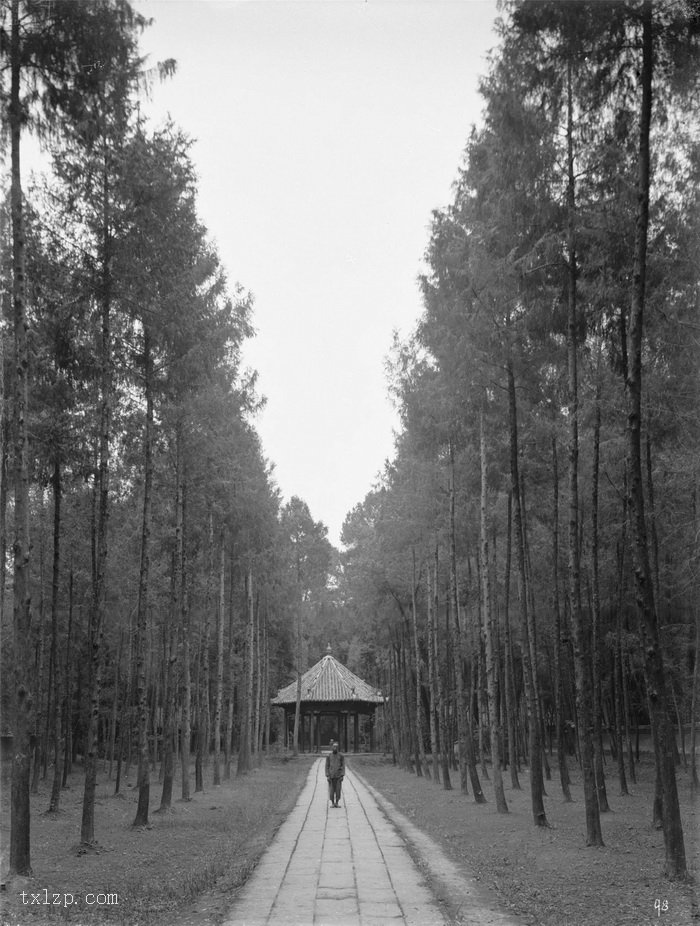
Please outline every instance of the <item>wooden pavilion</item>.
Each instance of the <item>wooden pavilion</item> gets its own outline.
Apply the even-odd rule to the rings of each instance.
[[[330,748],[333,741],[339,742],[342,752],[350,752],[348,744],[352,743],[352,752],[374,751],[375,708],[385,702],[382,694],[350,671],[333,657],[329,643],[326,655],[302,675],[301,684],[299,747],[300,752],[318,752]],[[298,683],[294,681],[280,691],[270,703],[285,710],[284,744],[287,748],[292,744]],[[361,749],[360,717],[365,717],[363,744],[365,748]]]

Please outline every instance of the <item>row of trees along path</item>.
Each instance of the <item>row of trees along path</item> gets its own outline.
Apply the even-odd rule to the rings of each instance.
[[[522,760],[528,761],[533,821],[545,827],[544,781],[552,776],[545,742],[555,740],[562,795],[571,800],[568,764],[575,749],[583,774],[587,843],[603,845],[602,817],[609,810],[604,765],[604,734],[608,735],[622,796],[635,778],[634,722],[650,722],[657,772],[654,818],[664,831],[666,874],[681,879],[687,870],[675,764],[686,759],[684,724],[691,720],[691,786],[697,787],[695,737],[698,697],[698,583],[697,176],[698,138],[689,129],[698,104],[697,21],[682,4],[525,3],[509,5],[487,76],[482,82],[484,125],[471,131],[451,206],[434,213],[422,284],[425,309],[412,335],[394,344],[391,384],[402,422],[395,455],[379,484],[349,516],[344,526],[345,576],[358,614],[368,615],[366,636],[383,642],[383,683],[390,697],[392,747],[401,762],[451,788],[448,749],[455,739],[460,746],[460,788],[482,802],[489,750],[497,811],[508,812],[501,772],[506,768],[516,789]]]
[[[3,102],[11,130],[10,214],[3,212],[3,231],[13,244],[3,265],[3,329],[1,561],[6,562],[8,523],[12,526],[14,566],[10,597],[1,582],[2,628],[12,614],[11,646],[3,647],[3,718],[13,737],[10,870],[30,872],[30,794],[53,761],[50,811],[59,811],[61,794],[79,754],[84,760],[84,796],[80,839],[85,846],[96,844],[95,793],[98,759],[103,756],[118,791],[132,761],[138,761],[137,826],[149,822],[151,766],[160,759],[161,810],[170,806],[177,757],[182,761],[182,798],[190,797],[190,744],[194,752],[194,788],[201,791],[211,746],[214,784],[230,774],[235,742],[238,773],[246,773],[270,735],[269,690],[293,660],[297,604],[313,611],[324,597],[333,554],[325,527],[312,519],[305,502],[294,497],[283,507],[251,418],[259,406],[254,375],[240,369],[240,346],[251,333],[252,299],[237,285],[231,287],[196,210],[196,180],[187,136],[172,123],[150,132],[139,115],[139,97],[151,83],[175,75],[172,59],[146,71],[138,54],[138,36],[148,23],[125,2],[43,4],[15,1],[2,5],[3,57],[12,78]],[[48,176],[22,191],[21,143],[28,128],[37,132],[51,157]]]
[[[240,368],[240,347],[251,334],[252,298],[238,285],[231,285],[197,212],[197,188],[186,134],[170,123],[153,130],[140,118],[139,97],[150,84],[176,74],[173,60],[145,70],[137,41],[147,22],[123,0],[46,4],[12,0],[0,9],[3,104],[9,127],[10,178],[1,227],[11,246],[3,250],[0,560],[4,568],[12,529],[12,581],[0,583],[1,626],[13,645],[3,647],[3,731],[13,735],[10,870],[30,873],[30,793],[52,765],[51,812],[81,755],[85,782],[80,842],[96,845],[95,786],[101,756],[118,791],[132,762],[138,765],[137,825],[148,823],[152,770],[159,767],[160,810],[170,806],[178,760],[183,798],[200,789],[209,765],[214,783],[249,770],[277,734],[269,697],[331,640],[349,667],[389,693],[385,713],[387,743],[400,762],[450,788],[451,746],[458,743],[461,790],[483,801],[480,779],[493,774],[497,811],[507,813],[503,773],[519,788],[519,770],[528,762],[534,824],[547,825],[543,796],[553,741],[563,797],[570,800],[568,762],[582,763],[588,843],[601,845],[605,812],[604,733],[608,738],[623,796],[635,775],[634,724],[650,722],[657,770],[655,817],[663,828],[668,876],[687,874],[675,766],[690,754],[692,787],[697,787],[695,732],[698,697],[698,497],[697,342],[698,142],[687,114],[697,107],[697,22],[685,3],[508,3],[482,88],[484,119],[469,137],[450,207],[434,213],[422,286],[424,310],[412,334],[392,349],[391,388],[402,418],[394,455],[373,490],[347,515],[340,554],[299,497],[283,505],[255,428],[256,376]],[[24,190],[20,155],[29,129],[44,142],[52,169]]]

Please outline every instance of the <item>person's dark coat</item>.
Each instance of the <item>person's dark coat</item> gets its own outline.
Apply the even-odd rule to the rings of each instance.
[[[343,754],[338,751],[334,751],[326,757],[326,777],[329,779],[343,778],[345,773],[345,759]]]

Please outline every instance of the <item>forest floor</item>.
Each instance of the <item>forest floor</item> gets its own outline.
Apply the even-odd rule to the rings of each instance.
[[[133,829],[137,795],[133,777],[117,797],[104,772],[99,776],[95,821],[98,849],[84,853],[78,847],[82,801],[82,779],[77,769],[62,796],[60,814],[47,816],[50,781],[40,783],[39,793],[32,797],[32,878],[8,881],[0,897],[0,926],[52,926],[61,922],[90,926],[218,926],[233,903],[233,898],[298,797],[313,757],[269,759],[248,775],[193,794],[190,802],[175,801],[167,814],[151,813],[149,828]],[[573,804],[564,804],[557,781],[547,782],[549,796],[544,800],[550,827],[541,830],[532,824],[527,773],[521,774],[522,791],[512,791],[508,774],[505,778],[509,815],[497,814],[490,780],[481,781],[488,803],[479,806],[459,791],[458,773],[452,773],[452,792],[394,766],[388,758],[348,756],[348,764],[413,823],[430,836],[494,904],[541,926],[642,926],[656,922],[666,926],[700,925],[696,888],[700,873],[700,807],[691,806],[687,773],[678,769],[687,856],[696,883],[672,883],[663,878],[663,836],[650,825],[654,774],[650,760],[643,758],[638,781],[629,797],[620,797],[611,767],[607,787],[612,811],[601,818],[605,848],[586,848],[583,802],[579,776],[572,774]],[[2,780],[2,872],[7,870],[9,786]],[[150,805],[159,804],[160,785],[153,774]]]
[[[151,810],[148,827],[133,828],[138,798],[135,769],[117,796],[104,771],[98,775],[95,815],[96,849],[85,852],[79,845],[83,790],[82,770],[75,768],[68,789],[62,792],[60,813],[48,815],[51,773],[32,798],[31,843],[32,877],[8,880],[0,897],[0,926],[56,926],[61,923],[83,926],[179,926],[220,922],[232,903],[232,895],[245,881],[286,816],[294,806],[312,764],[312,757],[297,759],[271,758],[242,778],[232,778],[212,787],[212,765],[204,769],[205,791],[194,793],[194,776],[190,802],[177,799],[181,790],[179,774],[174,785],[171,811],[157,814],[161,791],[157,773],[152,773],[150,786]],[[1,835],[3,878],[8,870],[9,783],[3,774]]]
[[[487,803],[479,805],[460,792],[459,772],[451,772],[452,790],[401,769],[378,757],[348,758],[348,763],[420,830],[428,834],[465,873],[476,880],[482,892],[503,909],[522,916],[539,926],[645,926],[656,922],[664,926],[697,926],[700,922],[697,891],[700,874],[700,804],[691,805],[688,773],[678,768],[678,784],[682,809],[687,860],[696,881],[674,884],[663,877],[664,849],[662,832],[651,825],[654,773],[652,758],[643,754],[636,785],[629,785],[630,796],[621,797],[614,768],[608,763],[607,793],[611,811],[601,816],[604,848],[586,848],[583,792],[578,768],[571,770],[573,803],[564,803],[555,764],[544,801],[549,827],[540,829],[533,824],[527,771],[520,774],[521,791],[512,790],[508,771],[503,779],[509,814],[497,814],[491,780],[480,779]]]

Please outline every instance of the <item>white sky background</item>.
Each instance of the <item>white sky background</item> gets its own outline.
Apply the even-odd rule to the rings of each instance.
[[[307,501],[313,517],[327,524],[330,540],[338,546],[343,519],[371,488],[386,459],[392,457],[396,414],[387,395],[384,364],[395,328],[406,336],[422,311],[417,278],[428,239],[432,210],[447,205],[471,126],[481,118],[477,79],[486,73],[486,52],[497,43],[492,28],[497,13],[495,0],[318,0],[309,3],[262,0],[140,0],[137,9],[155,20],[139,41],[150,65],[169,56],[178,60],[177,76],[155,88],[145,109],[159,125],[167,113],[196,143],[191,153],[199,175],[199,210],[231,279],[253,292],[256,337],[245,346],[244,363],[259,371],[259,391],[267,397],[267,407],[255,421],[267,458],[275,464],[275,478],[285,499],[297,494]]]

